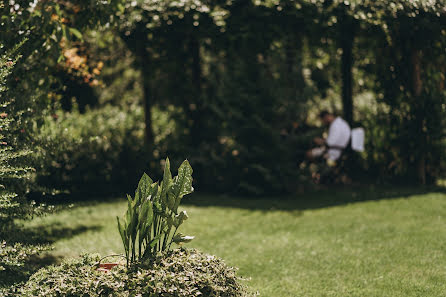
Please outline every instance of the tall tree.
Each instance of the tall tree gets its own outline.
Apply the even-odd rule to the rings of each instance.
[[[354,60],[353,55],[353,49],[357,23],[355,19],[346,12],[346,7],[341,5],[339,17],[339,40],[342,51],[341,61],[342,93],[342,98],[343,112],[345,120],[351,125],[353,124],[353,77],[352,73]]]

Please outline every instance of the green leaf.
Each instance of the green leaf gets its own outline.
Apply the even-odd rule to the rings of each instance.
[[[132,206],[131,197],[128,201],[128,206],[127,210],[125,214],[125,222],[128,229],[128,226],[131,222],[131,218]],[[128,198],[131,196],[126,197]]]
[[[176,199],[175,195],[171,192],[169,191],[167,195],[167,202],[168,208],[175,212],[175,205]]]
[[[172,242],[179,244],[182,243],[186,243],[191,241],[196,237],[192,236],[185,236],[181,233],[177,233],[172,239]]]
[[[174,193],[176,197],[180,197],[181,198],[185,195],[189,194],[193,192],[192,181],[192,175],[193,171],[192,168],[187,160],[185,160],[181,165],[178,171],[177,179],[176,180],[173,189],[173,193]]]
[[[179,227],[182,223],[188,219],[188,215],[187,215],[186,211],[182,211],[182,212],[175,216],[175,227]]]
[[[154,212],[158,213],[158,214],[162,212],[162,209],[161,204],[155,201],[154,203],[153,201],[154,211]]]
[[[67,37],[67,32],[66,27],[67,29],[66,25],[62,24],[61,23],[62,35],[62,36],[68,40],[69,40],[68,35]]]
[[[163,202],[167,201],[167,195],[168,191],[172,185],[172,176],[170,170],[170,162],[168,158],[166,158],[165,166],[164,170],[163,179],[161,186],[161,197],[160,197]]]
[[[123,244],[125,245],[126,240],[123,226],[121,225],[119,217],[117,217],[118,228]]]
[[[151,190],[151,186],[153,182],[153,181],[145,172],[138,183],[137,191],[135,192],[141,192],[139,193],[143,196],[139,198],[141,199],[146,199],[150,194]]]
[[[152,222],[153,218],[153,210],[152,205],[148,200],[145,204],[144,202],[141,207],[139,219],[140,223],[149,224],[149,226]]]
[[[162,235],[162,233],[158,234],[149,244],[149,245],[151,248],[155,247],[156,243],[157,244],[160,239]]]
[[[186,159],[181,165],[178,171],[178,175],[175,177],[172,188],[172,192],[176,198],[174,207],[174,211],[176,212],[183,196],[189,194],[193,192],[192,181],[192,175],[193,171],[192,168]]]
[[[74,28],[69,28],[69,32],[78,38],[78,39],[83,40],[83,36],[81,32]]]
[[[175,222],[173,218],[169,216],[167,219],[167,224],[169,228],[175,224]]]
[[[127,197],[126,195],[128,202],[129,203],[131,204],[132,202],[132,197],[131,196],[127,194]]]
[[[150,226],[151,228],[151,223],[145,223],[142,228],[140,234],[140,239],[141,241],[145,239],[147,239],[147,241],[150,234],[151,230]]]
[[[154,205],[155,203],[160,206],[160,209],[163,209],[163,205],[161,203],[161,187],[159,184],[157,187],[157,191],[155,196],[154,197],[153,202],[154,200]]]
[[[150,198],[149,200],[153,201],[153,199],[154,201],[157,194],[158,188],[158,183],[152,183],[150,187],[149,194],[150,194],[148,198]]]
[[[131,234],[132,242],[135,242],[137,236],[138,230],[139,221],[138,220],[139,216],[139,212],[138,207],[134,207],[131,218],[132,220],[131,228],[130,230]]]

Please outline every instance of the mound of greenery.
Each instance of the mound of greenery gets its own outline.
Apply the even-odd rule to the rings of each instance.
[[[43,296],[47,297],[56,296],[168,296],[176,297],[205,296],[251,296],[240,283],[235,268],[229,267],[219,258],[193,250],[182,248],[160,254],[147,266],[128,270],[124,265],[117,266],[108,272],[97,271],[97,263],[100,257],[85,255],[81,260],[71,260],[56,266],[51,266],[40,270],[36,273],[22,286],[11,290],[6,296],[31,296],[36,297]]]

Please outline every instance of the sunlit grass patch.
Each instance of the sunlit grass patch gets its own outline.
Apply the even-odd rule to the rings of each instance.
[[[333,195],[343,202],[338,205],[327,202],[325,208],[322,203],[295,203],[307,199],[318,199],[317,195],[303,196],[280,203],[275,202],[277,198],[260,199],[230,204],[232,198],[224,197],[198,196],[194,203],[183,208],[192,216],[182,231],[197,237],[189,246],[223,258],[229,264],[240,268],[240,275],[252,278],[247,284],[254,290],[258,290],[262,296],[402,296],[443,296],[446,289],[446,194],[435,192],[412,195],[406,193],[402,196],[382,194],[379,200],[362,201],[352,197],[352,193],[345,190]],[[116,216],[124,213],[126,203],[123,199],[77,207],[30,222],[30,226],[45,228],[70,228],[83,231],[71,234],[66,238],[56,239],[53,255],[75,257],[83,252],[98,252],[102,254],[123,253],[116,225]],[[200,206],[200,201],[216,201],[220,199],[228,199],[226,204],[222,201],[219,206]],[[360,197],[369,195],[368,190],[355,193]],[[349,195],[350,199],[341,200]]]

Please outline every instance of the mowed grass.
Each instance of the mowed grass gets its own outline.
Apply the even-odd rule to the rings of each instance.
[[[296,296],[402,296],[446,296],[446,194],[439,191],[405,191],[349,190],[335,189],[307,195],[303,194],[280,201],[275,197],[254,200],[221,196],[195,195],[184,208],[190,217],[181,230],[184,234],[197,236],[188,246],[222,257],[228,265],[240,267],[239,275],[250,278],[246,285],[266,297]],[[123,214],[126,207],[124,199],[82,205],[32,221],[28,226],[45,230],[54,242],[53,256],[75,257],[84,252],[92,252],[104,255],[123,252],[116,225],[116,216]]]

